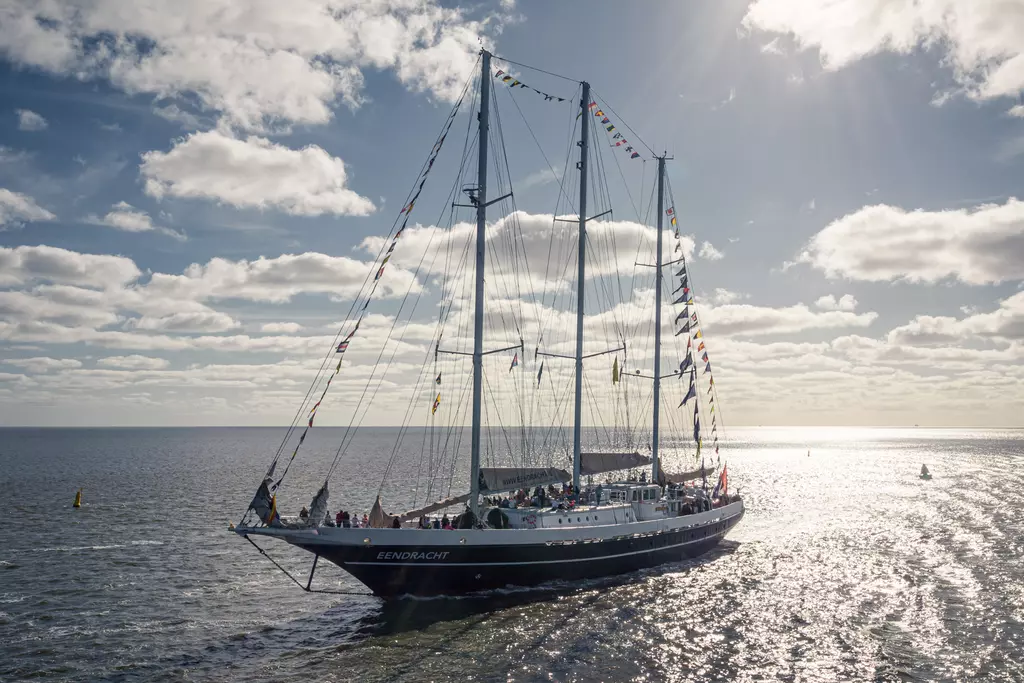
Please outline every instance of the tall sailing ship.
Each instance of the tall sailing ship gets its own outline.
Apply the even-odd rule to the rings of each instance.
[[[272,460],[242,521],[231,529],[267,554],[256,541],[272,537],[314,554],[313,567],[304,588],[309,591],[319,558],[335,563],[381,597],[448,595],[616,575],[699,556],[715,546],[744,516],[744,501],[729,492],[727,468],[721,466],[714,380],[691,287],[663,156],[652,156],[657,162],[653,264],[634,263],[633,282],[638,271],[653,273],[653,291],[637,289],[613,302],[615,288],[627,279],[619,272],[621,241],[652,241],[646,224],[613,221],[611,208],[588,218],[588,199],[611,204],[600,147],[611,150],[613,164],[642,157],[583,81],[572,98],[556,96],[527,85],[507,71],[517,64],[506,59],[502,69],[492,68],[492,54],[481,51],[479,83],[469,82],[448,117],[387,240],[371,241],[378,257]],[[424,295],[423,275],[441,292],[436,325],[425,351],[412,394],[366,526],[336,518],[328,512],[329,481],[352,446],[355,433],[400,353],[412,327],[421,335],[424,325],[411,321],[416,302]],[[551,173],[567,212],[550,216],[545,272],[531,271],[528,247],[543,241],[522,227],[530,218],[515,209],[496,93],[503,86],[511,98],[536,92],[538,103],[570,103],[575,142],[565,156],[576,172]],[[360,342],[372,304],[385,290],[402,299],[387,334],[322,484],[300,515],[283,515],[284,483],[346,358]],[[410,218],[467,98],[471,112],[457,178],[446,203],[452,221],[447,229],[410,226]],[[414,509],[395,515],[385,512],[382,496],[416,416],[425,416]],[[587,319],[584,314],[587,278],[600,279],[611,306]],[[589,381],[584,366],[607,362],[611,356],[611,389],[606,391]],[[388,262],[403,252],[411,269],[388,284]],[[615,254],[588,272],[588,247],[603,247]],[[662,366],[663,347],[675,345],[679,366],[666,373]],[[672,307],[675,333],[663,341],[663,308]],[[587,397],[612,417],[593,416],[584,428]],[[471,424],[467,473],[461,440],[467,416]],[[688,471],[668,475],[664,462],[669,454]],[[593,338],[614,343],[613,349],[593,351],[584,342]],[[455,224],[454,214],[469,210],[476,223]],[[488,210],[496,205],[507,214],[488,226]],[[682,398],[677,408],[661,409],[667,394]],[[653,344],[634,341],[653,324]],[[666,218],[674,231],[674,252],[665,238]],[[637,312],[653,298],[653,317]],[[572,405],[571,448],[565,417]],[[498,377],[485,383],[485,363]],[[532,331],[537,337],[529,349],[523,337]],[[507,406],[486,411],[486,401]],[[475,148],[476,178],[469,174]],[[575,207],[568,195],[578,190]]]

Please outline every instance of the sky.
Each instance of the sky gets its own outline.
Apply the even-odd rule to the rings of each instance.
[[[561,175],[578,79],[586,79],[645,154],[638,162],[619,156],[627,176],[611,198],[620,235],[639,235],[630,201],[650,194],[654,151],[669,153],[668,173],[724,413],[733,425],[821,425],[1024,426],[1024,0],[698,0],[642,3],[522,0],[459,5],[431,0],[152,1],[0,0],[0,425],[286,425],[368,274],[450,109],[475,71],[480,47],[567,79],[511,64],[510,72],[567,103],[520,95],[497,93],[523,235],[541,257],[558,201]],[[437,290],[439,273],[416,273],[418,250],[410,246],[396,253],[343,372],[343,391],[322,416],[323,424],[344,424],[406,292]],[[391,376],[365,424],[397,424],[396,402],[408,402],[415,372]],[[467,126],[463,115],[444,151],[447,174],[434,189],[444,194]],[[443,195],[416,212],[413,237],[437,228]],[[437,308],[423,307],[410,320],[431,330]],[[429,347],[432,331],[411,339],[410,359]]]

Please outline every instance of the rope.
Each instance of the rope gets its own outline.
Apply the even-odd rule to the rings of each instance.
[[[373,594],[365,591],[348,591],[328,589],[317,589],[307,588],[286,569],[274,559],[262,548],[255,543],[248,535],[242,536],[249,542],[265,557],[298,586],[305,592],[314,593],[345,595],[355,595],[359,596],[372,597]]]

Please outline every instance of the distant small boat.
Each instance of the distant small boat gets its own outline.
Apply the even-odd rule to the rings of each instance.
[[[920,479],[925,480],[929,480],[933,478],[929,471],[926,464],[922,464],[921,472],[920,475]]]

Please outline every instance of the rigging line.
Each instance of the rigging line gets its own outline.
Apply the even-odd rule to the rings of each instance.
[[[407,431],[414,409],[414,405],[420,398],[420,389],[425,378],[425,374],[421,371],[407,407],[400,430],[398,438],[392,448],[392,452],[378,491],[379,495],[390,473],[395,458],[404,440],[404,436]],[[437,222],[440,223],[444,213],[449,212],[448,226],[451,226],[454,216],[454,208],[450,205],[462,178],[465,167],[464,162],[449,193],[445,207]],[[436,329],[436,334],[432,336],[431,343],[426,350],[427,357],[423,360],[425,365],[431,353],[435,353],[436,360],[436,348],[443,333],[444,319],[439,319]],[[409,320],[406,324],[405,329],[411,324],[412,316],[415,312],[415,308],[422,295],[416,297],[416,304],[410,314]],[[369,402],[372,403],[383,382],[383,375]],[[437,258],[436,251],[428,268],[428,273],[432,268]],[[398,349],[397,344],[388,363],[392,363]],[[424,253],[424,258],[429,249],[429,242],[428,248]],[[433,416],[431,416],[431,424],[433,421]],[[432,232],[431,243],[434,235]],[[467,251],[469,242],[467,240]]]
[[[558,78],[572,82],[579,83],[579,79],[572,78],[536,67],[512,60],[502,56],[496,55],[492,53],[492,59],[496,59],[504,62],[535,71]]]
[[[342,454],[346,451],[374,400],[382,384],[388,369],[398,351],[399,345],[395,345],[387,365],[377,384],[361,417],[359,417],[359,407],[362,403],[371,384],[386,350],[387,346],[386,342],[382,346],[366,384],[361,394],[328,473],[327,478],[331,476]],[[405,292],[386,339],[391,339],[414,286],[410,283],[410,288]],[[418,283],[418,277],[437,231],[431,231],[426,250],[422,254],[413,275],[413,283]],[[416,295],[410,317],[405,326],[406,330],[411,322],[411,318],[422,296],[422,291]],[[448,195],[450,199],[458,185],[457,181]],[[435,251],[431,264],[436,260],[437,255]],[[448,210],[447,206],[442,212],[442,218],[444,211]]]
[[[313,394],[314,388],[319,386],[323,379],[329,361],[333,355],[334,348],[345,327],[344,322],[339,328],[335,336],[331,347],[325,355],[318,370],[316,378],[312,382],[302,403],[284,437],[273,462],[277,462],[288,440],[299,424],[299,418],[305,411]],[[427,159],[441,151],[436,148],[438,143],[447,132],[463,101],[468,88],[473,79],[469,78],[464,86],[461,95],[450,111],[444,125],[438,135]],[[369,269],[357,295],[353,299],[351,306],[345,318],[346,323],[351,316],[357,305],[362,301],[370,276],[376,269]],[[401,213],[394,220],[387,236],[382,242],[374,261],[375,266],[383,253],[384,249],[394,234],[394,230],[401,218]],[[428,166],[428,160],[424,160],[416,177],[420,180]],[[367,296],[366,304],[376,290],[377,284],[376,279]],[[406,200],[411,197],[416,185],[415,180],[407,195]],[[277,485],[283,482],[283,474]],[[286,466],[285,473],[289,470]]]
[[[618,114],[602,96],[592,90],[595,99],[600,99],[603,104],[602,108],[607,107],[612,113],[630,132],[635,138],[639,140],[650,153],[653,158],[657,155],[652,148],[632,129],[622,116]]]

